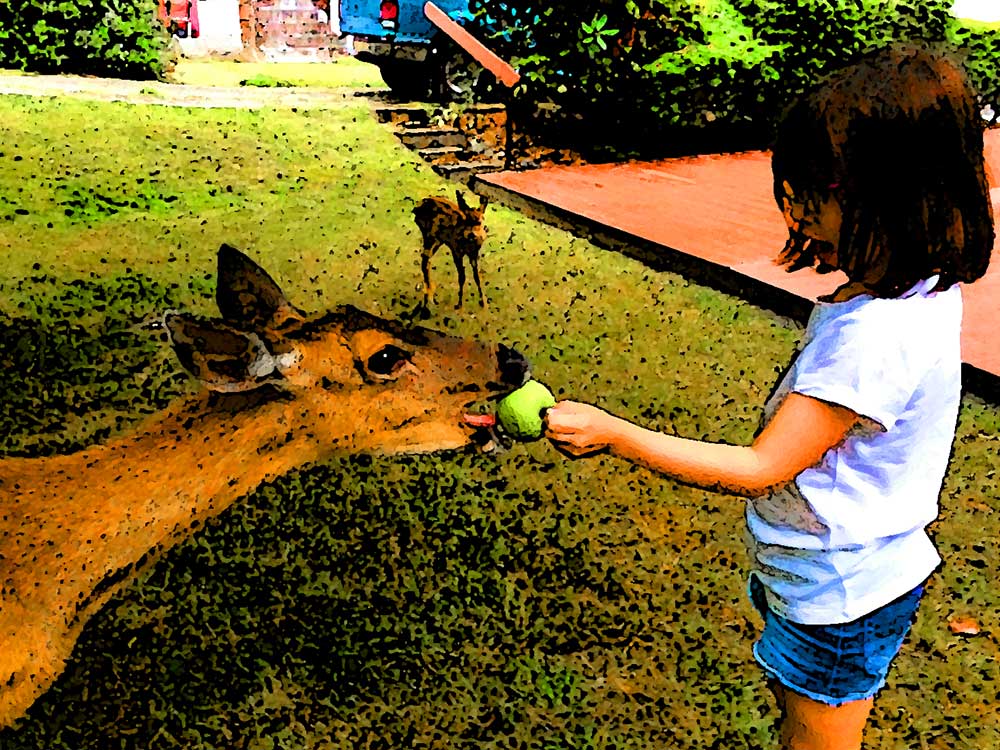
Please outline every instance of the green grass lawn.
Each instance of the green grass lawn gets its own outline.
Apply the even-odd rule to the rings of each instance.
[[[380,89],[385,87],[377,66],[363,62],[349,56],[338,56],[330,61],[313,63],[247,62],[209,58],[193,58],[181,57],[167,78],[168,82],[193,86],[234,87],[244,85],[366,89]],[[11,69],[0,69],[4,76],[30,76],[35,74]]]
[[[156,563],[90,621],[65,673],[16,728],[0,733],[4,750],[139,748],[673,748],[774,747],[774,710],[749,648],[759,623],[746,600],[741,499],[688,489],[607,457],[570,462],[542,441],[488,459],[468,453],[415,457],[343,457],[292,473],[251,495]],[[420,197],[455,193],[357,102],[321,111],[209,111],[5,97],[0,98],[0,364],[0,449],[9,454],[64,452],[119,432],[192,387],[157,334],[140,324],[165,308],[212,312],[215,250],[226,241],[257,258],[299,306],[314,312],[346,301],[383,315],[401,316],[419,303],[419,236],[408,212]],[[592,401],[647,425],[718,440],[748,442],[757,427],[763,401],[802,333],[798,325],[493,205],[481,264],[491,309],[458,313],[447,252],[434,262],[442,291],[432,327],[517,346],[532,358],[536,375],[561,395]],[[869,746],[888,748],[994,747],[1000,744],[997,553],[1000,525],[996,462],[999,409],[966,397],[935,536],[946,562],[920,611],[919,622],[876,709]],[[976,617],[984,634],[969,638],[948,631],[950,614]]]

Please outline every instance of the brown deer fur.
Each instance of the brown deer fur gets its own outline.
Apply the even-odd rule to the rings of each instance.
[[[509,390],[502,378],[515,379],[506,347],[498,350],[422,328],[409,328],[347,306],[311,319],[287,302],[272,278],[240,252],[225,245],[219,252],[218,299],[221,321],[169,314],[164,322],[181,363],[208,387],[202,395],[176,404],[134,433],[66,456],[0,459],[0,716],[0,727],[13,723],[60,673],[85,623],[140,566],[266,480],[336,453],[374,451],[387,453],[429,451],[465,446],[470,442],[470,429],[461,423],[463,408],[493,390]]]
[[[428,309],[434,297],[434,286],[431,280],[430,267],[433,256],[440,247],[445,245],[449,247],[458,274],[459,290],[457,309],[462,309],[465,279],[464,258],[468,259],[479,294],[481,308],[487,305],[482,289],[478,268],[479,253],[486,237],[486,231],[483,220],[488,201],[488,197],[482,196],[478,208],[473,208],[467,204],[461,191],[456,191],[456,203],[438,196],[422,199],[413,209],[414,219],[422,235],[421,268],[423,277],[424,307]]]

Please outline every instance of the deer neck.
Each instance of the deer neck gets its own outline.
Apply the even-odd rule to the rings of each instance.
[[[151,550],[166,548],[202,521],[225,510],[232,502],[264,481],[318,458],[322,449],[293,418],[302,408],[299,403],[270,394],[199,399],[167,413],[135,434],[70,455],[31,459],[11,458],[0,461],[0,501],[5,509],[0,519],[0,571],[5,592],[20,596],[29,592],[38,605],[61,609],[74,603],[75,614],[90,601],[92,592],[109,576],[133,566]]]
[[[122,506],[136,507],[146,498],[155,499],[176,495],[213,504],[227,496],[238,497],[272,474],[280,473],[313,458],[293,426],[294,405],[272,393],[266,396],[234,394],[222,397],[208,396],[181,403],[131,434],[73,454],[40,458],[9,458],[0,460],[0,495],[9,496],[24,510],[34,509],[42,501],[51,511],[76,506],[114,505],[116,498]]]

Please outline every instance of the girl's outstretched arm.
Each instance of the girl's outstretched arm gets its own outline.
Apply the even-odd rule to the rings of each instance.
[[[580,456],[607,448],[613,454],[696,486],[748,496],[756,496],[791,480],[803,470],[819,463],[826,452],[844,440],[848,432],[862,418],[850,409],[797,393],[790,393],[751,446],[738,446],[681,438],[643,428],[593,406],[571,401],[558,402],[546,415],[546,435],[560,448],[571,455]]]

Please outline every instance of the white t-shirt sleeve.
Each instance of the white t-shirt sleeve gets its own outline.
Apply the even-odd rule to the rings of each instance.
[[[825,321],[796,359],[790,386],[791,391],[843,406],[889,430],[904,411],[913,394],[912,380],[898,342],[898,332],[890,330],[875,316],[860,318],[847,314]]]

